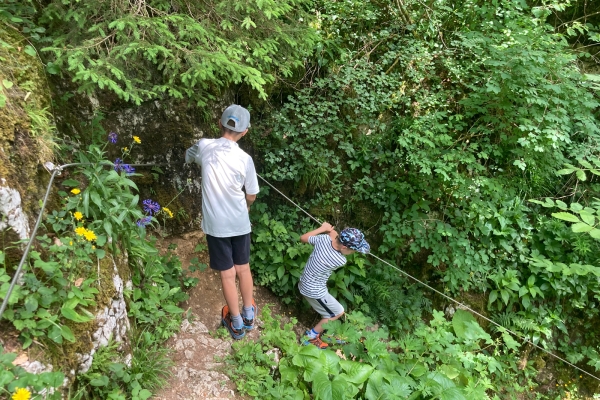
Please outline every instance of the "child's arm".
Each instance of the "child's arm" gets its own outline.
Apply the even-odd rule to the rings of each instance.
[[[308,232],[304,234],[300,237],[300,241],[304,243],[308,243],[308,239],[313,236],[324,233],[327,233],[333,231],[334,227],[330,224],[326,222],[324,222],[320,227],[312,231]]]

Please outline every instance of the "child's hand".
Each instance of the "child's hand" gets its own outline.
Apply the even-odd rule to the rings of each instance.
[[[334,227],[330,224],[326,222],[325,222],[321,225],[320,230],[323,232],[330,232],[334,230]]]

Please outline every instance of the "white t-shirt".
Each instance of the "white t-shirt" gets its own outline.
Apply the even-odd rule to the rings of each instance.
[[[203,215],[201,227],[206,234],[216,237],[232,237],[246,234],[252,232],[244,193],[242,189],[244,186],[247,194],[253,195],[259,193],[259,187],[256,173],[252,158],[245,152],[241,150],[236,142],[223,138],[217,139],[202,139],[186,152],[186,162],[194,161],[202,166],[202,203]]]

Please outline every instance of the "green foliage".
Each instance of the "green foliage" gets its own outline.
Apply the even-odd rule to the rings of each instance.
[[[44,398],[49,400],[56,399],[61,399],[61,394],[57,389],[62,386],[64,378],[64,374],[60,372],[44,372],[39,374],[29,373],[19,366],[15,366],[12,362],[16,359],[17,355],[13,353],[5,353],[2,345],[0,345],[0,395],[3,398],[8,398],[15,392],[17,388],[27,388],[32,394],[32,398],[37,399],[45,393]]]
[[[268,307],[263,307],[261,319],[265,322],[264,330],[259,342],[242,341],[234,343],[234,352],[229,363],[229,374],[237,384],[241,393],[262,399],[301,399],[309,396],[318,399],[395,399],[399,398],[488,399],[491,392],[518,394],[531,385],[528,375],[531,371],[529,367],[523,372],[517,372],[515,357],[511,352],[502,349],[502,339],[493,340],[478,324],[470,314],[460,310],[456,312],[452,321],[448,321],[437,311],[430,325],[421,324],[411,333],[396,341],[391,340],[385,328],[368,329],[373,323],[360,313],[350,313],[345,324],[337,321],[328,324],[325,340],[342,339],[346,344],[334,345],[329,350],[320,350],[311,345],[300,346],[292,330],[296,320],[282,326],[280,318],[273,318]],[[273,360],[278,353],[278,361]]]
[[[15,287],[9,299],[9,305],[3,316],[20,332],[20,337],[24,348],[29,347],[35,338],[46,338],[58,344],[63,343],[63,339],[74,343],[75,337],[70,327],[69,321],[81,323],[90,321],[94,316],[87,310],[95,305],[95,296],[98,292],[96,280],[90,276],[96,258],[90,243],[82,239],[63,237],[52,243],[48,236],[37,238],[42,250],[53,253],[53,258],[44,259],[39,251],[31,251],[29,264],[23,269],[22,284]],[[5,299],[10,283],[11,278],[5,264],[0,271],[0,297]]]
[[[37,250],[31,252],[20,282],[10,296],[8,307],[3,316],[18,330],[24,348],[30,347],[34,339],[53,348],[60,347],[64,341],[74,342],[78,339],[73,332],[77,324],[93,321],[99,299],[104,301],[102,291],[106,289],[100,266],[109,251],[113,258],[127,251],[132,285],[124,291],[128,299],[129,316],[142,331],[134,345],[133,352],[136,359],[131,366],[126,366],[114,343],[94,354],[94,367],[81,379],[76,398],[146,399],[161,385],[168,374],[167,352],[159,345],[178,330],[183,312],[177,305],[188,298],[183,289],[194,285],[195,281],[184,276],[179,259],[170,251],[161,255],[156,248],[156,237],[147,235],[144,227],[136,221],[144,215],[138,206],[139,196],[132,191],[137,189],[125,167],[118,172],[104,157],[104,147],[92,144],[78,155],[84,164],[62,184],[71,189],[69,193],[59,191],[61,203],[59,208],[48,213],[45,224],[53,239],[45,235],[37,238]],[[0,297],[6,296],[14,265],[8,265],[4,253],[0,253]],[[40,378],[40,384],[48,382]],[[112,275],[112,262],[109,270]]]
[[[367,261],[366,277],[357,280],[357,288],[354,292],[355,303],[363,312],[374,317],[389,328],[391,334],[395,336],[410,330],[422,321],[423,313],[431,313],[431,302],[417,286],[408,281],[394,269],[388,267],[370,263],[368,258]]]
[[[312,47],[316,35],[301,21],[310,19],[304,8],[307,2],[303,0],[236,2],[218,0],[202,2],[152,0],[146,3],[108,3],[99,1],[70,3],[50,1],[41,11],[40,24],[46,27],[50,44],[42,50],[51,57],[53,73],[61,73],[71,78],[79,87],[79,91],[90,94],[97,91],[108,90],[125,100],[139,104],[143,101],[164,96],[189,99],[203,105],[220,91],[233,84],[243,83],[257,91],[260,97],[265,98],[267,86],[292,75],[303,63],[303,58]]]
[[[190,287],[194,285],[195,281],[186,280],[182,283],[183,273],[180,260],[170,250],[164,255],[160,255],[155,246],[156,238],[150,237],[145,241],[136,241],[131,249],[132,259],[132,281],[134,286],[131,291],[126,291],[126,295],[132,301],[129,305],[129,315],[135,318],[141,328],[152,329],[153,335],[160,339],[165,340],[178,330],[180,324],[183,310],[176,305],[188,299],[188,295],[183,290],[186,281],[185,287]]]
[[[258,202],[253,208],[251,216],[253,223],[253,236],[251,252],[251,264],[258,284],[270,287],[273,292],[281,297],[284,303],[289,304],[297,295],[297,286],[308,257],[313,250],[312,246],[301,243],[299,239],[302,233],[312,230],[310,223],[307,219],[300,216],[295,209],[283,206],[272,215],[265,203]],[[356,299],[354,287],[357,280],[365,277],[365,260],[363,256],[354,254],[347,257],[347,264],[333,273],[328,281],[329,292],[343,303],[355,303],[360,304],[360,297]]]
[[[274,293],[282,298],[283,303],[289,304],[293,299],[305,263],[313,248],[302,244],[299,239],[301,235],[295,232],[307,226],[307,221],[299,217],[297,213],[290,208],[284,207],[274,216],[267,210],[266,204],[258,202],[252,209],[251,217],[253,222],[253,234],[251,252],[251,263],[253,272],[256,277],[256,283],[263,286],[269,286]]]
[[[143,387],[145,374],[160,374],[162,370],[152,371],[143,369],[128,367],[125,363],[122,356],[117,349],[119,344],[115,343],[109,343],[106,347],[101,347],[95,355],[90,369],[86,373],[79,376],[78,381],[80,388],[73,396],[74,400],[102,398],[114,400],[123,400],[127,399],[138,400],[146,400],[153,394],[148,390]],[[156,359],[158,361],[166,361],[164,356]],[[148,355],[153,356],[159,355],[151,351]],[[168,367],[163,364],[162,368]],[[158,366],[154,363],[154,367]]]
[[[597,338],[592,328],[597,321],[597,270],[600,248],[595,238],[575,232],[596,230],[599,186],[595,174],[599,129],[594,77],[582,74],[582,65],[565,38],[598,30],[591,23],[582,31],[569,21],[556,28],[545,21],[549,14],[569,11],[563,3],[551,2],[532,8],[520,1],[474,2],[437,1],[428,6],[418,1],[389,2],[352,0],[341,2],[316,2],[319,39],[315,63],[321,68],[258,128],[260,134],[250,136],[261,157],[266,177],[313,214],[338,226],[351,225],[364,229],[374,252],[445,292],[478,303],[506,327],[549,349],[568,349],[568,355],[587,354],[577,360],[595,365]],[[354,296],[349,305],[379,319],[396,339],[410,334],[429,305],[420,288],[409,285],[393,271],[375,263],[349,287]],[[289,221],[292,213],[279,205],[278,195],[270,195],[267,220],[257,229],[285,227],[283,236],[304,231]],[[543,205],[562,208],[556,216],[573,224],[574,232],[537,204],[525,203],[526,198],[573,197],[574,209],[559,200],[546,200]],[[278,257],[277,243],[287,240],[273,237],[273,241],[259,245]],[[555,175],[568,159],[585,160],[578,168],[571,164]],[[517,343],[498,328],[508,347],[516,351]],[[334,393],[337,385],[331,380],[321,386],[329,393]],[[276,287],[281,285],[275,277],[263,283]]]
[[[38,10],[39,4],[32,0],[4,0],[0,6],[0,22],[9,26],[16,27],[20,27],[20,31],[27,37],[36,40],[41,40],[41,34],[45,33],[45,28],[36,25],[35,21],[35,17]],[[37,56],[34,48],[29,46],[33,52],[32,56]],[[0,44],[6,43],[0,38]]]

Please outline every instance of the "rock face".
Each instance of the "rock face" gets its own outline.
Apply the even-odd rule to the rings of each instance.
[[[99,348],[108,345],[111,340],[119,344],[118,350],[122,352],[125,362],[129,365],[132,356],[129,351],[129,340],[127,334],[130,328],[125,299],[123,293],[125,287],[132,284],[129,280],[125,286],[122,277],[119,276],[118,268],[113,258],[112,261],[113,270],[112,283],[114,290],[114,295],[108,301],[108,305],[104,306],[96,315],[97,328],[92,334],[92,347],[90,351],[84,354],[77,354],[79,358],[80,362],[77,372],[84,373],[88,371],[92,364],[94,355]]]
[[[23,211],[21,203],[21,196],[17,190],[6,186],[7,182],[5,178],[0,178],[0,215],[7,217],[0,220],[0,232],[8,228],[12,229],[20,239],[25,239],[29,238],[30,229],[27,216]]]
[[[23,253],[12,244],[17,241],[28,238],[32,223],[39,212],[39,201],[44,195],[49,175],[40,165],[45,161],[49,161],[53,159],[52,117],[49,113],[50,95],[45,79],[43,67],[37,58],[23,52],[22,44],[26,39],[13,29],[0,28],[0,35],[5,43],[0,49],[0,78],[5,82],[0,90],[1,99],[5,99],[0,107],[0,251],[9,248],[6,252],[9,265],[17,263]]]
[[[81,137],[82,123],[93,120],[99,113],[103,116],[99,123],[106,134],[114,131],[118,136],[117,143],[106,146],[107,156],[111,160],[122,157],[122,150],[127,147],[130,153],[124,161],[134,164],[154,163],[158,166],[136,167],[136,172],[143,175],[133,178],[140,190],[140,199],[151,199],[168,208],[173,212],[174,218],[161,221],[162,229],[171,234],[199,229],[201,206],[200,168],[195,165],[184,164],[184,151],[201,138],[206,137],[219,137],[218,120],[222,112],[232,101],[232,95],[224,94],[221,101],[204,108],[199,108],[180,100],[165,99],[147,102],[137,105],[125,103],[109,95],[98,98],[93,98],[77,95],[69,99],[59,112],[58,118],[59,134],[64,135],[66,140]],[[90,137],[73,146],[83,149],[89,144]],[[59,90],[68,93],[72,92],[72,88],[63,87]],[[133,136],[137,136],[141,140],[141,144],[133,143]]]

